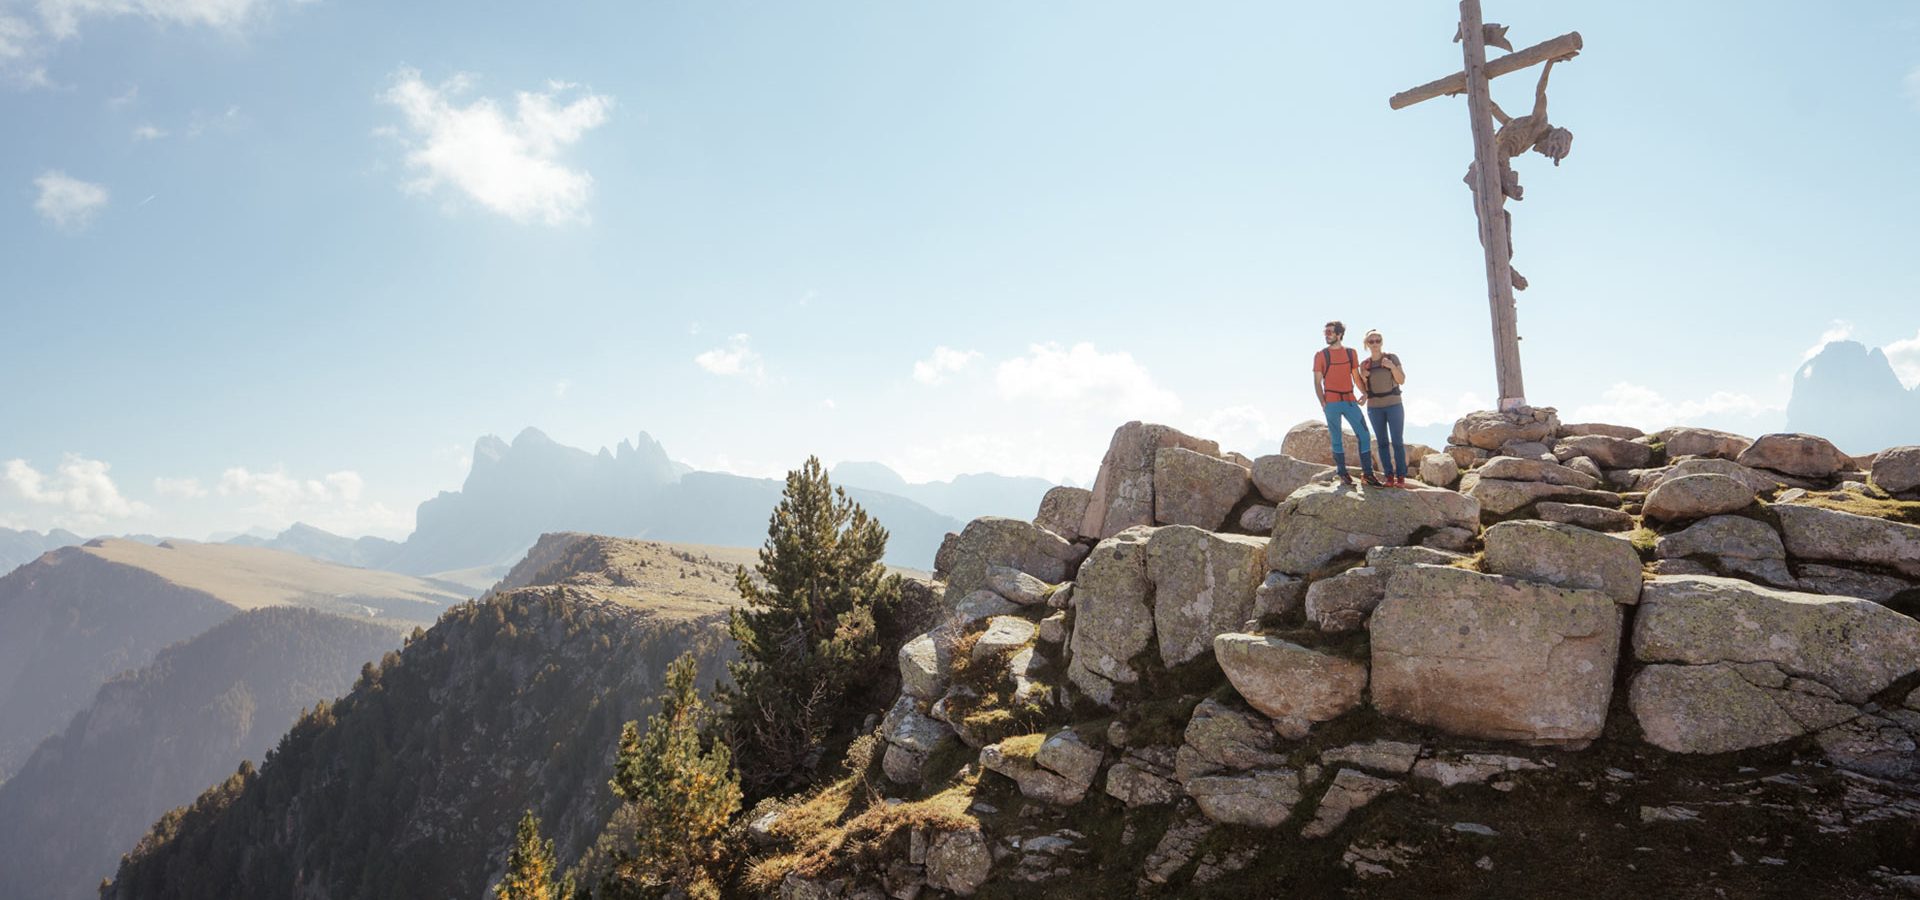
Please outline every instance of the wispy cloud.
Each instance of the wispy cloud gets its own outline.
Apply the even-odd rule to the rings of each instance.
[[[1007,399],[1035,401],[1059,408],[1072,407],[1088,413],[1103,413],[1139,419],[1178,413],[1182,402],[1173,392],[1159,386],[1147,370],[1126,351],[1101,352],[1089,341],[1067,347],[1051,342],[1030,345],[1026,355],[1002,362],[995,369],[995,384],[1000,394]]]
[[[1913,337],[1895,341],[1885,346],[1882,350],[1889,360],[1901,382],[1909,389],[1920,387],[1920,330]]]
[[[161,139],[167,136],[167,132],[151,124],[142,124],[131,130],[134,141],[149,141]]]
[[[1603,422],[1628,425],[1649,430],[1675,425],[1704,425],[1718,427],[1748,423],[1772,424],[1784,415],[1784,407],[1762,401],[1744,393],[1717,391],[1702,399],[1675,400],[1648,386],[1620,381],[1606,389],[1598,402],[1578,406],[1562,414],[1562,420],[1570,422]]]
[[[39,192],[34,208],[46,220],[63,231],[74,232],[84,230],[98,212],[109,203],[109,191],[102,185],[73,178],[58,170],[49,170],[33,181]]]
[[[590,173],[561,164],[561,152],[607,120],[614,99],[560,81],[549,82],[544,91],[516,93],[511,117],[492,98],[478,97],[462,104],[477,78],[463,73],[437,85],[426,83],[417,70],[405,68],[395,74],[392,85],[379,99],[399,109],[405,118],[405,133],[395,135],[406,149],[405,164],[418,175],[403,187],[411,193],[429,194],[446,185],[486,208],[520,222],[536,221],[551,225],[588,220],[587,207],[593,183]]]
[[[694,360],[701,368],[716,375],[731,377],[741,377],[757,383],[765,379],[764,359],[751,347],[751,337],[747,334],[733,334],[724,345],[698,354]]]
[[[962,351],[943,346],[935,348],[930,358],[914,362],[912,375],[917,382],[929,385],[938,385],[947,381],[949,375],[959,373],[982,355],[977,351]]]
[[[165,26],[200,27],[236,34],[253,21],[265,15],[273,0],[37,0],[31,3],[21,0],[0,11],[0,78],[33,87],[52,87],[43,64],[59,43],[79,39],[84,23],[125,18],[139,19]],[[122,106],[137,97],[137,87],[110,100],[109,106]]]
[[[55,521],[63,527],[91,527],[112,520],[147,515],[152,510],[144,504],[127,499],[119,490],[109,474],[110,464],[68,453],[52,473],[43,473],[23,459],[8,460],[0,470],[0,489],[32,504],[53,507],[57,511]]]
[[[395,510],[379,502],[366,502],[364,478],[356,471],[344,470],[307,478],[290,475],[283,466],[257,472],[243,466],[226,469],[215,489],[220,496],[240,500],[246,513],[258,523],[278,529],[299,520],[341,535],[376,533],[392,535],[404,534],[412,526],[412,516],[404,510]]]

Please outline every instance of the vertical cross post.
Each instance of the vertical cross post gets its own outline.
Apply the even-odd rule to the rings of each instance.
[[[1489,96],[1482,18],[1479,0],[1460,0],[1461,31],[1475,164],[1474,193],[1481,243],[1484,250],[1499,399],[1498,408],[1505,410],[1525,404],[1508,249],[1509,239],[1500,172],[1501,159],[1496,151]]]

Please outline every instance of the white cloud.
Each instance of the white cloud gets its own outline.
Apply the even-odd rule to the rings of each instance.
[[[239,499],[244,512],[252,521],[274,529],[283,528],[298,520],[337,534],[352,536],[371,533],[391,536],[404,535],[414,523],[410,512],[393,509],[381,502],[363,502],[365,483],[361,475],[349,469],[314,478],[295,477],[279,467],[257,472],[244,467],[227,468],[215,490],[221,496]]]
[[[231,30],[243,24],[266,5],[260,0],[39,0],[38,7],[46,30],[53,38],[66,39],[77,36],[81,19],[137,16],[161,23],[208,27]]]
[[[161,496],[195,499],[205,497],[208,492],[198,479],[190,477],[177,478],[155,477],[154,482],[154,491]]]
[[[1565,422],[1599,422],[1628,425],[1650,431],[1673,425],[1723,427],[1745,423],[1771,424],[1784,416],[1784,407],[1768,403],[1741,393],[1717,391],[1702,400],[1671,400],[1650,387],[1621,381],[1605,390],[1599,402],[1576,407],[1560,416]]]
[[[929,358],[915,362],[913,368],[913,376],[916,381],[929,385],[938,385],[946,382],[948,374],[956,374],[966,369],[970,363],[982,355],[976,351],[958,351],[945,346],[938,346]]]
[[[303,503],[338,501],[353,502],[359,499],[364,481],[358,473],[351,471],[334,472],[317,479],[301,479],[288,475],[283,468],[257,473],[243,467],[232,467],[224,472],[217,489],[222,496],[249,496],[271,505],[291,505]]]
[[[762,381],[765,375],[763,358],[750,347],[750,336],[743,333],[731,336],[725,345],[698,354],[694,361],[703,369],[713,374],[730,377],[735,376],[743,377],[756,382]]]
[[[557,380],[553,387],[553,394],[556,400],[564,400],[571,386],[570,380],[564,379]]]
[[[133,128],[132,135],[135,141],[145,141],[156,140],[167,136],[167,132],[151,124],[143,124]]]
[[[1883,350],[1903,385],[1910,389],[1920,387],[1920,330],[1913,337],[1895,341],[1885,346]]]
[[[474,85],[474,76],[459,74],[437,86],[426,83],[416,69],[401,69],[380,99],[402,111],[410,135],[399,138],[406,148],[406,165],[420,174],[404,186],[410,193],[429,193],[447,184],[485,207],[517,221],[539,221],[552,225],[588,220],[586,209],[593,181],[589,173],[560,164],[559,151],[579,141],[586,132],[606,122],[613,98],[589,92],[563,103],[577,86],[554,81],[542,92],[517,92],[511,118],[491,98],[479,97],[463,106],[456,101]]]
[[[1004,361],[996,367],[995,382],[1000,394],[1008,400],[1028,400],[1058,408],[1071,407],[1083,413],[1101,413],[1131,419],[1148,419],[1177,413],[1182,405],[1177,395],[1157,385],[1148,371],[1127,352],[1101,353],[1091,342],[1080,342],[1067,349],[1054,342],[1030,345],[1026,356]]]
[[[8,460],[0,474],[0,483],[12,494],[32,504],[55,507],[60,511],[55,522],[64,527],[91,526],[113,519],[122,519],[150,514],[151,509],[142,503],[131,501],[122,495],[109,474],[110,465],[103,461],[87,459],[69,452],[52,474],[41,473],[23,459]]]
[[[136,83],[120,94],[108,99],[107,104],[109,108],[118,109],[123,108],[137,101],[140,93],[139,87]]]
[[[41,216],[61,230],[72,232],[83,230],[99,210],[103,209],[109,202],[109,193],[104,186],[73,178],[58,170],[49,170],[34,180],[40,194],[34,206]]]
[[[1816,343],[1804,351],[1800,361],[1804,363],[1820,353],[1829,343],[1848,340],[1852,337],[1854,330],[1854,325],[1850,321],[1836,319],[1830,322],[1829,326],[1822,334]]]
[[[1905,76],[1904,83],[1910,100],[1915,104],[1916,108],[1920,108],[1920,66],[1917,66]]]

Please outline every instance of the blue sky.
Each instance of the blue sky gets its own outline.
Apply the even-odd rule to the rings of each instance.
[[[188,534],[305,520],[348,533],[406,534],[417,502],[460,483],[474,438],[536,425],[562,442],[597,449],[645,429],[694,466],[772,475],[805,459],[880,459],[918,480],[986,470],[1089,482],[1113,427],[1133,417],[1170,422],[1253,452],[1314,412],[1306,366],[1325,318],[1382,329],[1407,363],[1414,421],[1444,422],[1492,397],[1491,351],[1479,252],[1462,174],[1470,153],[1464,102],[1452,97],[1390,112],[1387,96],[1458,68],[1451,4],[737,2],[462,4],[255,0],[0,0],[0,302],[10,378],[0,397],[0,526]],[[1793,368],[1821,341],[1842,334],[1889,350],[1910,385],[1920,369],[1920,5],[1849,3],[1810,22],[1802,5],[1510,2],[1487,5],[1520,45],[1579,29],[1588,51],[1553,73],[1551,118],[1577,135],[1567,162],[1519,161],[1528,200],[1514,206],[1528,398],[1577,419],[1779,428]],[[1495,99],[1526,106],[1531,74],[1498,79]]]

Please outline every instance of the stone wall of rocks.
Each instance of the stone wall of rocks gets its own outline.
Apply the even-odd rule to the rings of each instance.
[[[950,538],[937,564],[950,615],[899,652],[903,691],[883,723],[885,776],[905,788],[921,788],[929,759],[958,742],[978,754],[969,769],[1008,779],[1032,802],[1070,808],[1101,792],[1129,808],[1172,805],[1175,823],[1141,864],[1143,886],[1192,864],[1202,837],[1220,824],[1281,830],[1309,841],[1333,835],[1353,812],[1415,780],[1446,787],[1552,776],[1554,752],[1576,751],[1604,738],[1611,717],[1631,716],[1638,739],[1669,753],[1718,754],[1810,738],[1834,765],[1881,778],[1920,779],[1920,623],[1910,616],[1920,587],[1920,526],[1848,509],[1920,499],[1920,448],[1892,448],[1862,465],[1816,436],[1775,433],[1755,439],[1705,429],[1673,428],[1651,435],[1615,425],[1561,423],[1551,408],[1463,416],[1443,451],[1420,454],[1419,483],[1402,490],[1341,486],[1306,422],[1288,440],[1311,460],[1280,454],[1251,460],[1165,426],[1129,422],[1115,434],[1092,489],[1055,488],[1031,522],[985,517]],[[994,835],[930,836],[933,846],[967,845],[966,866],[916,862],[917,885],[965,896],[993,877],[1044,879],[1075,851],[1073,834],[1048,834],[1050,853],[984,851]],[[1133,733],[1125,713],[1183,674],[1215,669],[1232,692],[1195,702],[1173,742]],[[1362,709],[1413,728],[1425,739],[1316,742],[1317,731]],[[1038,732],[1003,734],[1006,719],[1044,723]],[[1120,714],[1089,733],[1089,710]]]

